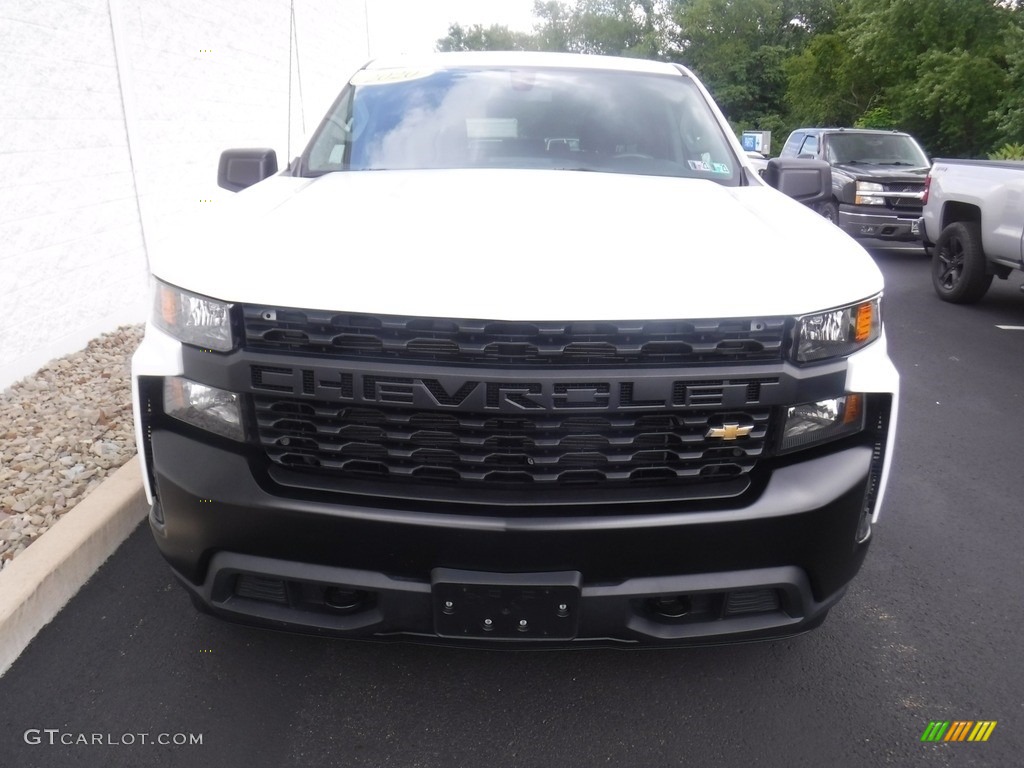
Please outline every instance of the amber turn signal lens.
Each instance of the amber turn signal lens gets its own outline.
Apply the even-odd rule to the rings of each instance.
[[[866,341],[871,337],[873,322],[874,302],[865,302],[857,307],[856,322],[855,341],[859,343]]]
[[[861,394],[851,394],[846,397],[846,403],[842,420],[844,425],[846,425],[860,422],[862,410]]]

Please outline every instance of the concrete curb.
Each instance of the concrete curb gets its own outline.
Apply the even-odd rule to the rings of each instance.
[[[6,672],[39,631],[52,620],[148,513],[148,507],[141,482],[139,461],[137,455],[119,469],[0,572],[0,677]]]

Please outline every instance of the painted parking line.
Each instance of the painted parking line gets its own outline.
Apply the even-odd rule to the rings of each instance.
[[[1024,326],[997,325],[996,327],[1003,330],[1013,330],[1024,331]]]

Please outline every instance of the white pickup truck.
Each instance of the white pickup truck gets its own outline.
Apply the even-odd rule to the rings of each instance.
[[[800,633],[820,624],[862,565],[883,500],[896,424],[899,377],[887,354],[881,308],[883,276],[863,248],[782,190],[815,205],[831,194],[828,165],[809,160],[770,160],[762,179],[751,167],[723,115],[691,72],[673,64],[582,55],[462,53],[371,63],[350,78],[304,152],[279,173],[272,149],[225,150],[218,180],[240,193],[209,222],[153,256],[154,311],[133,364],[136,421],[152,528],[159,548],[202,611],[266,627],[349,637],[483,644],[664,645],[760,639]]]
[[[987,291],[995,275],[1005,280],[1014,269],[1024,269],[1024,162],[936,159],[926,181],[923,216],[919,230],[925,247],[932,249],[932,281],[937,294],[943,300],[955,303],[972,303],[981,299]]]

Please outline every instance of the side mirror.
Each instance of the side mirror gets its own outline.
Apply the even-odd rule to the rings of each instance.
[[[787,158],[772,158],[769,162],[762,176],[768,184],[781,192],[806,205],[813,206],[830,200],[832,195],[831,167],[824,161]]]
[[[229,149],[221,153],[218,169],[218,186],[234,192],[244,189],[277,173],[278,169],[276,153],[273,149],[257,148],[255,149]]]

